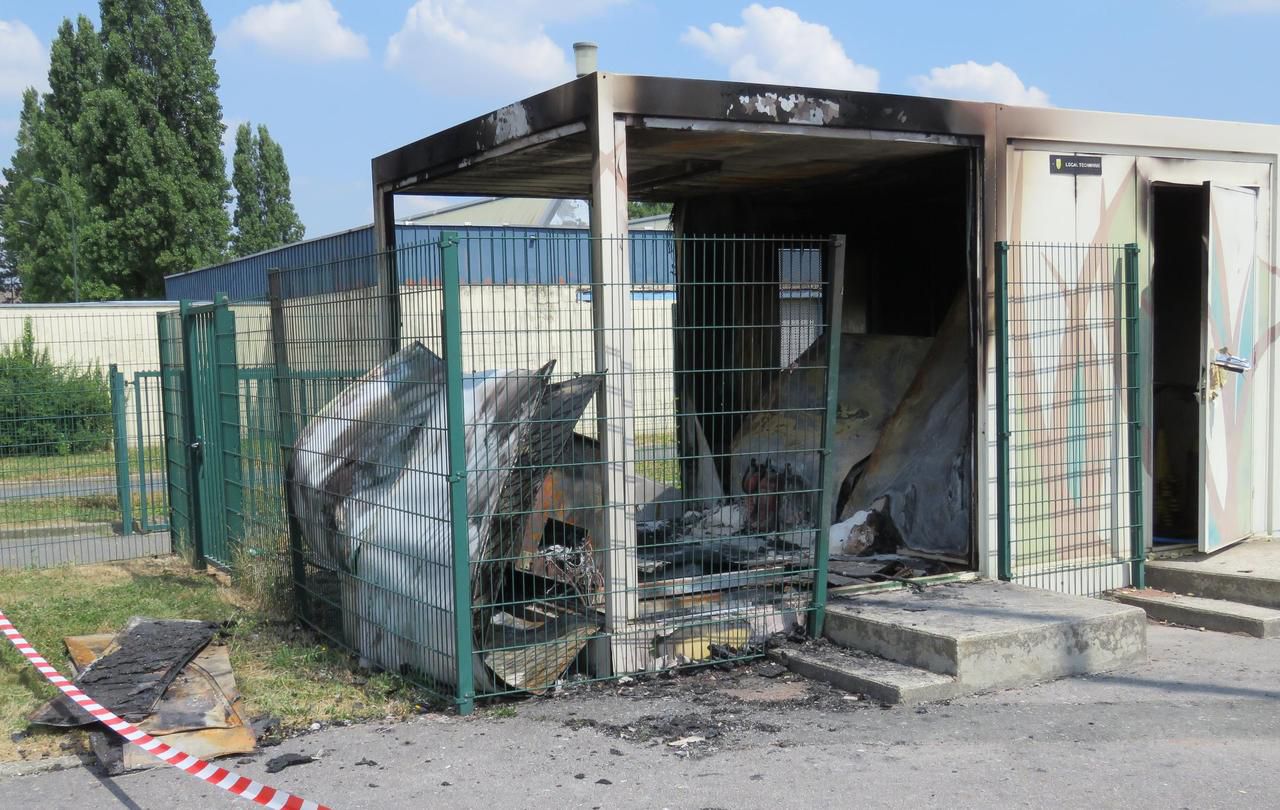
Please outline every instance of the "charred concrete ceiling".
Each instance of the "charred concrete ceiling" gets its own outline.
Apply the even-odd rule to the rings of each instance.
[[[980,143],[986,105],[905,96],[725,82],[592,74],[443,131],[376,158],[372,163],[375,187],[400,194],[537,196],[582,198],[590,195],[594,150],[589,128],[599,83],[607,80],[615,114],[626,126],[629,197],[633,199],[675,200],[716,192],[775,190],[846,182],[869,170]]]

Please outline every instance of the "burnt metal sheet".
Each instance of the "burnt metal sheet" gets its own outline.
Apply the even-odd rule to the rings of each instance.
[[[256,733],[246,719],[226,645],[209,643],[179,671],[148,715],[135,723],[141,730],[163,739],[168,744],[203,759],[253,752],[256,747]],[[160,765],[160,761],[138,748],[124,743],[116,734],[104,731],[90,731],[90,746],[106,773],[113,775]],[[123,632],[119,634],[95,634],[64,638],[74,671],[82,674],[96,661],[119,650]]]
[[[752,125],[794,127],[801,136],[806,130],[841,129],[894,133],[980,136],[992,104],[795,86],[603,74],[584,77],[478,117],[375,158],[372,169],[375,187],[407,193],[499,193],[507,195],[589,196],[593,151],[581,124],[589,118],[599,83],[608,82],[616,114],[626,116],[714,121],[740,124],[747,139]],[[642,172],[655,167],[636,162],[645,151],[628,147],[631,172]]]
[[[594,77],[585,77],[551,89],[437,133],[375,158],[372,163],[374,184],[379,186],[423,174],[429,170],[438,170],[474,155],[531,135],[585,120],[594,101]]]
[[[576,426],[588,404],[600,388],[603,375],[593,374],[574,378],[548,386],[541,402],[531,421],[533,426],[499,494],[489,536],[481,555],[482,564],[476,567],[475,575],[494,567],[505,569],[513,558],[520,553],[526,523],[550,470],[560,461],[571,444]]]
[[[858,91],[756,83],[659,77],[614,75],[614,105],[618,113],[697,119],[904,132],[980,134],[983,110],[992,104]]]
[[[837,417],[832,459],[834,470],[832,484],[837,487],[853,467],[871,454],[885,425],[911,384],[932,342],[929,338],[878,335],[842,334]],[[731,445],[729,486],[733,495],[742,495],[741,482],[752,460],[771,462],[781,469],[787,463],[809,488],[817,487],[818,467],[817,437],[821,436],[826,380],[822,360],[826,351],[826,336],[822,336],[796,360],[796,370],[779,370],[771,382],[757,412],[750,416]]]
[[[589,615],[568,610],[549,601],[512,607],[523,614],[503,622],[491,621],[479,632],[482,643],[487,650],[482,656],[485,663],[500,681],[510,687],[540,694],[553,686],[603,624],[603,618],[593,612]]]
[[[913,382],[885,427],[863,474],[854,488],[840,517],[845,519],[887,497],[887,513],[906,547],[918,551],[967,556],[971,541],[970,509],[972,485],[971,413],[967,294],[961,293],[953,303]]]
[[[125,719],[135,722],[144,719],[152,712],[163,694],[180,672],[213,637],[218,627],[209,622],[174,620],[150,620],[134,617],[115,638],[101,657],[89,664],[75,679],[75,684],[102,705]],[[64,695],[59,695],[36,712],[30,719],[31,723],[59,726],[76,726],[94,723],[95,719]]]
[[[178,731],[208,728],[229,728],[235,725],[235,713],[231,705],[240,698],[226,645],[209,643],[177,676],[165,691],[152,714],[137,723],[138,727],[152,735],[165,735]],[[92,634],[64,639],[75,673],[81,672],[111,647],[116,634]]]
[[[227,728],[212,728],[184,731],[163,735],[162,741],[200,759],[209,760],[231,755],[251,753],[256,750],[256,736],[251,725],[244,716],[240,702],[235,702],[232,722]],[[163,762],[134,745],[127,744],[116,734],[104,731],[89,733],[91,749],[108,775],[163,766]]]

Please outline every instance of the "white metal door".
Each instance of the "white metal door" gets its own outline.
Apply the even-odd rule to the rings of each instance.
[[[1205,297],[1206,309],[1202,324],[1202,372],[1200,395],[1200,489],[1201,493],[1199,546],[1202,551],[1212,551],[1247,537],[1252,532],[1253,479],[1253,370],[1257,315],[1256,235],[1259,197],[1255,189],[1206,184]]]

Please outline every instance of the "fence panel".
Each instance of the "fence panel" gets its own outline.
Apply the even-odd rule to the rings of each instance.
[[[162,373],[158,371],[136,371],[133,376],[133,389],[136,393],[134,412],[135,420],[134,438],[138,472],[139,508],[135,518],[143,533],[169,531],[167,478],[165,465],[162,393]]]
[[[190,417],[188,411],[186,343],[184,335],[184,318],[186,307],[184,303],[180,310],[158,314],[157,321],[160,366],[160,394],[164,423],[164,458],[169,506],[169,521],[174,550],[186,555],[196,567],[203,567],[203,560],[199,550],[198,529],[194,519],[195,489],[190,454]]]
[[[838,240],[803,238],[680,238],[640,245],[624,239],[585,246],[580,239],[445,236],[442,243],[273,275],[272,323],[280,426],[297,441],[285,441],[298,604],[304,619],[368,661],[412,677],[468,708],[473,695],[547,690],[560,680],[602,678],[694,661],[757,656],[770,633],[820,625],[834,484],[826,463],[836,412],[833,379],[839,341],[826,340],[839,316]],[[384,307],[366,263],[390,260],[413,282],[398,291],[399,329],[389,334],[375,326]],[[626,268],[628,250],[660,250],[674,274],[662,279],[611,278],[591,264],[593,253]],[[791,298],[817,298],[819,306],[786,307]],[[810,272],[787,275],[796,263]],[[519,275],[504,266],[519,259]]]
[[[1144,552],[1142,495],[1141,374],[1138,349],[1137,246],[1001,244],[997,244],[997,384],[1000,576],[1040,587],[1091,596],[1129,583],[1141,586]]]
[[[158,369],[154,316],[165,304],[106,303],[54,305],[6,305],[0,312],[0,567],[45,566],[69,563],[91,563],[168,553],[171,544],[164,522],[150,519],[168,508],[161,474],[156,472],[162,437],[159,403],[138,376]]]

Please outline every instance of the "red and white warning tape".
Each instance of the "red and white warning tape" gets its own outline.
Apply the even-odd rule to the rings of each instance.
[[[0,631],[46,678],[91,715],[121,736],[161,760],[239,797],[251,800],[274,810],[330,810],[325,806],[261,784],[253,780],[189,755],[152,737],[98,704],[53,668],[16,629],[0,610]]]

